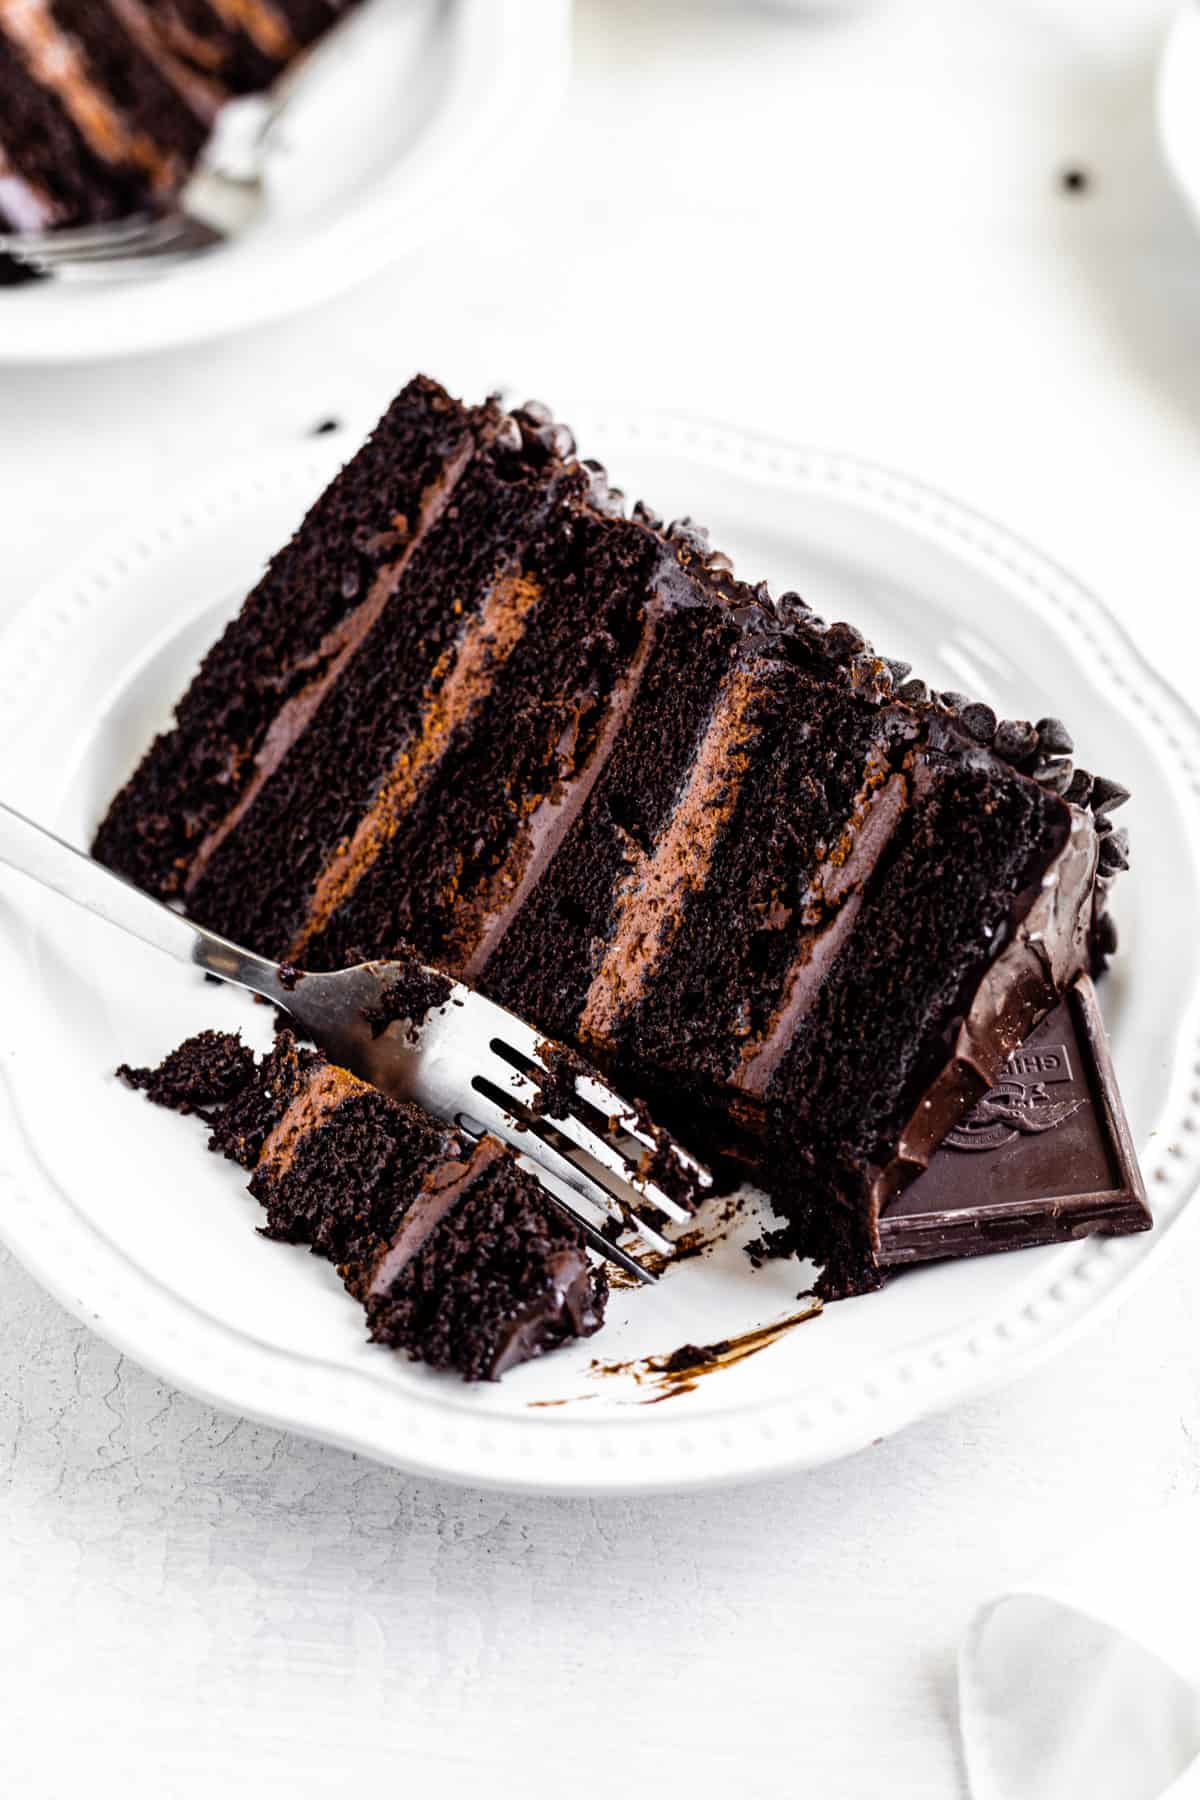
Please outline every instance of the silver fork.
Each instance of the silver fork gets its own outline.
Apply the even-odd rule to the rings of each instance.
[[[661,1229],[666,1222],[685,1223],[713,1180],[703,1165],[595,1074],[517,1017],[458,982],[420,1019],[393,1018],[392,992],[416,973],[445,985],[438,972],[404,962],[372,962],[334,973],[301,973],[271,962],[194,923],[6,805],[0,804],[0,861],[177,960],[253,992],[283,1009],[329,1058],[393,1097],[413,1100],[474,1138],[488,1130],[513,1146],[556,1204],[576,1220],[593,1249],[645,1283],[656,1278],[613,1238],[614,1231],[632,1232],[647,1246],[669,1259],[674,1248]],[[567,1084],[572,1101],[565,1110],[548,1110]]]

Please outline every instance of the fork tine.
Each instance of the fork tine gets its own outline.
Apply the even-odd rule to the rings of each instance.
[[[188,221],[180,216],[148,223],[136,232],[131,232],[118,238],[97,239],[90,243],[64,248],[52,243],[33,252],[38,261],[56,269],[91,264],[107,263],[142,257],[159,253],[179,242],[187,235]]]
[[[545,1115],[546,1121],[611,1172],[648,1200],[669,1219],[680,1224],[690,1222],[691,1212],[665,1193],[658,1184],[642,1176],[616,1146],[602,1138],[575,1114]],[[510,1071],[514,1098],[534,1116],[541,1090],[535,1082],[514,1069]]]
[[[480,1119],[486,1128],[520,1151],[533,1139],[537,1145],[524,1152],[596,1209],[602,1217],[633,1231],[661,1256],[675,1256],[675,1246],[633,1206],[571,1157],[547,1136],[547,1122],[511,1111],[506,1097],[495,1088],[490,1094],[488,1080],[480,1087],[478,1077],[470,1103],[479,1104]]]
[[[66,281],[86,281],[125,279],[163,273],[194,256],[227,241],[227,233],[203,219],[182,211],[158,217],[143,216],[109,226],[50,233],[12,240],[12,251],[24,264],[42,275]]]
[[[107,283],[131,283],[164,275],[193,261],[195,253],[180,249],[154,253],[146,256],[97,259],[84,262],[67,262],[51,271],[46,271],[52,278],[68,285],[97,286]]]
[[[629,1203],[554,1145],[543,1132],[544,1121],[525,1117],[510,1108],[506,1095],[478,1076],[473,1083],[472,1113],[458,1115],[458,1123],[469,1130],[477,1123],[534,1160],[607,1218],[625,1228],[632,1228],[650,1247],[666,1257],[673,1254],[673,1245]],[[536,1150],[523,1151],[531,1138],[536,1140]]]
[[[441,1008],[434,1023],[426,1022],[422,1032],[422,1046],[458,1057],[478,1076],[481,1072],[499,1093],[502,1106],[507,1110],[523,1101],[530,1114],[522,1123],[532,1130],[539,1091],[526,1072],[549,1076],[546,1058],[554,1049],[534,1028],[477,992],[455,983],[451,1002]],[[692,1214],[633,1168],[628,1157],[611,1139],[606,1142],[573,1112],[568,1119],[555,1121],[562,1134],[669,1217],[684,1223]],[[641,1126],[633,1109],[596,1078],[576,1076],[575,1089],[603,1118],[610,1118],[644,1147],[657,1152],[669,1145],[680,1167],[699,1190],[711,1186],[711,1177],[701,1164],[681,1150],[667,1135]],[[431,1073],[428,1059],[422,1059],[422,1075]]]
[[[683,1169],[703,1188],[712,1187],[712,1176],[709,1170],[676,1141],[663,1136],[659,1139],[643,1128],[630,1105],[590,1073],[580,1073],[575,1078],[576,1093],[603,1115],[613,1120],[620,1128],[648,1149],[656,1150],[663,1147],[663,1142]]]
[[[549,1200],[579,1228],[589,1246],[603,1258],[613,1263],[645,1285],[657,1285],[658,1277],[620,1246],[606,1238],[580,1214],[569,1189],[558,1191],[558,1183],[551,1172],[528,1156],[522,1155],[518,1157],[519,1165],[538,1180]]]
[[[516,1157],[519,1168],[536,1179],[553,1206],[579,1228],[590,1248],[646,1285],[657,1285],[658,1278],[618,1244],[605,1237],[579,1210],[580,1195],[543,1164],[523,1152]],[[460,1119],[459,1127],[465,1135],[475,1141],[482,1135],[482,1122],[473,1122],[481,1127],[478,1131]],[[605,1209],[601,1208],[602,1215],[607,1216]]]
[[[136,215],[127,219],[100,225],[75,227],[40,233],[0,235],[0,250],[15,257],[34,256],[54,259],[85,253],[94,248],[113,244],[137,241],[155,221],[150,215]]]

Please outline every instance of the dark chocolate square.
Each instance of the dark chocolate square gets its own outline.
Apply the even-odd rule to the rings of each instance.
[[[1063,1241],[1095,1233],[1125,1233],[1147,1229],[1152,1221],[1091,980],[1081,976],[1064,1000],[1009,1060],[1002,1077],[946,1137],[926,1171],[891,1202],[879,1217],[880,1267]]]

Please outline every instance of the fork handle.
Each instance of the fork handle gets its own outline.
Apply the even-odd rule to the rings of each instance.
[[[281,984],[279,966],[192,922],[7,805],[0,803],[0,862],[39,882],[95,915],[180,961],[261,995],[287,1008],[290,998]]]

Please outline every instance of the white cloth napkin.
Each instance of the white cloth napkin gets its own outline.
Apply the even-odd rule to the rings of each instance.
[[[1200,1503],[1190,1503],[1130,1522],[1119,1531],[1085,1545],[1033,1583],[988,1602],[974,1617],[959,1659],[960,1720],[971,1800],[1200,1800]]]

